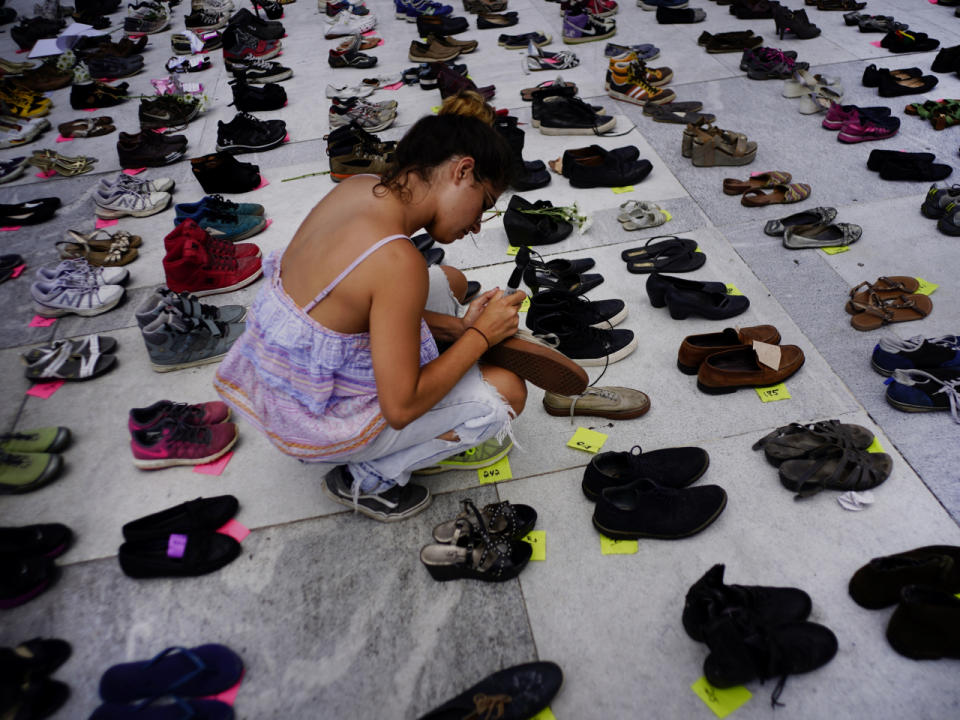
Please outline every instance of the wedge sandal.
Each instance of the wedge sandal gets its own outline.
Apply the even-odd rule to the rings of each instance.
[[[771,464],[778,466],[788,460],[807,458],[814,452],[830,446],[847,447],[857,450],[866,450],[874,441],[874,433],[859,425],[841,423],[836,419],[806,424],[793,423],[778,428],[759,440],[752,446],[753,450],[763,449],[766,458]]]
[[[446,544],[458,544],[462,541],[467,541],[474,533],[474,526],[478,519],[483,522],[485,531],[492,537],[500,537],[513,540],[520,540],[536,525],[537,513],[531,506],[520,504],[512,504],[507,501],[485,505],[478,513],[472,500],[466,499],[461,502],[462,509],[455,519],[437,525],[433,530],[433,537],[436,542]]]
[[[682,138],[682,154],[691,158],[694,166],[701,167],[726,166],[736,166],[749,164],[756,158],[757,142],[747,140],[745,135],[728,131],[704,123],[688,125]]]
[[[863,491],[879,486],[888,478],[893,466],[892,458],[887,453],[869,453],[855,449],[831,445],[811,452],[809,458],[787,460],[780,465],[779,476],[782,485],[795,493],[797,500],[812,496],[825,489],[844,491]]]
[[[868,331],[877,329],[887,324],[919,320],[929,315],[933,308],[932,300],[927,295],[913,294],[905,294],[885,299],[879,298],[875,293],[871,293],[868,302],[854,302],[853,306],[859,313],[851,317],[851,326],[860,331]]]
[[[853,302],[868,303],[870,293],[874,293],[882,300],[891,298],[903,294],[914,294],[919,287],[919,282],[916,278],[905,276],[882,276],[873,283],[863,282],[851,289],[849,293],[850,299],[847,303],[845,309],[850,314],[854,314],[859,311],[854,307]]]
[[[741,200],[741,204],[746,207],[759,207],[774,204],[785,204],[798,202],[807,199],[812,191],[811,185],[800,183],[773,185],[769,193],[760,188],[750,189],[743,193]]]
[[[785,228],[782,245],[789,249],[798,249],[848,246],[856,242],[862,237],[862,229],[859,225],[848,223],[837,223],[833,224],[799,225]]]
[[[782,171],[770,171],[753,175],[748,180],[744,181],[733,178],[724,179],[722,187],[724,194],[731,195],[737,195],[751,190],[772,188],[781,185],[789,184],[792,178],[790,173]]]
[[[836,217],[837,213],[836,209],[827,207],[817,207],[793,214],[777,220],[769,220],[764,227],[764,233],[770,236],[779,237],[783,236],[787,228],[802,225],[829,225]]]

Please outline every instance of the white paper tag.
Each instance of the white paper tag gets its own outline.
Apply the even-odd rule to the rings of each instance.
[[[774,370],[779,370],[781,358],[781,350],[780,346],[761,342],[755,340],[752,345],[757,355],[758,362]]]

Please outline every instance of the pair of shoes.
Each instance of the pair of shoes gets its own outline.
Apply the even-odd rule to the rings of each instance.
[[[579,98],[560,95],[549,95],[545,93],[541,99],[534,98],[532,111],[533,119],[532,123],[543,135],[602,135],[616,128],[616,118],[603,113],[601,108],[588,104]]]
[[[562,241],[573,232],[573,224],[567,221],[559,210],[555,210],[551,202],[544,200],[531,203],[521,196],[514,194],[503,217],[504,228],[511,246],[521,247],[556,243]]]
[[[354,122],[335,129],[327,137],[327,151],[330,161],[330,176],[335,183],[357,174],[367,174],[382,175],[395,167],[395,142],[382,143],[377,136],[367,132]]]
[[[744,134],[721,129],[711,124],[705,117],[696,122],[688,124],[682,135],[681,155],[690,159],[695,167],[736,166],[749,164],[755,159],[758,147],[757,142],[748,140]]]
[[[409,60],[420,63],[451,62],[462,54],[474,52],[478,45],[477,41],[457,41],[445,36],[429,35],[424,42],[412,41],[408,53]]]
[[[24,259],[21,255],[14,253],[0,255],[0,285],[15,276],[19,276],[26,264]]]
[[[670,214],[656,203],[648,201],[642,201],[630,200],[620,205],[620,212],[617,218],[624,230],[632,231],[657,227],[671,219]],[[660,262],[668,262],[666,255],[672,256],[668,265],[676,262],[672,257],[677,254],[674,247],[666,248],[664,253],[656,252],[650,253],[650,257],[636,258],[636,263],[649,263],[651,267],[656,268]],[[627,250],[621,253],[621,257],[627,262],[629,272],[643,272],[630,266],[634,263],[634,255],[648,255],[648,247],[638,249]],[[696,243],[693,248],[683,247],[683,251],[694,252]],[[647,247],[655,239],[651,238],[647,243]],[[686,260],[691,261],[688,256]]]
[[[772,204],[799,202],[809,197],[811,193],[811,186],[804,184],[790,182],[792,177],[789,173],[781,171],[770,171],[757,174],[753,174],[745,181],[729,178],[723,180],[723,192],[728,195],[741,195],[741,204],[748,207],[757,207]],[[769,193],[764,191],[770,189]]]
[[[497,29],[517,25],[519,20],[517,12],[508,12],[506,13],[481,13],[477,14],[476,23],[477,29]]]
[[[927,93],[938,84],[939,79],[931,75],[924,76],[919,68],[911,68],[896,70],[891,70],[884,68],[878,69],[876,65],[871,64],[864,70],[862,82],[865,87],[877,87],[880,97],[893,97],[911,94],[918,94]]]
[[[225,64],[234,64],[242,62],[257,60],[268,60],[278,55],[282,49],[280,39],[268,40],[256,36],[248,28],[230,25],[222,34],[222,45]],[[194,49],[191,42],[192,53],[207,52],[210,48],[205,43],[198,49]]]
[[[491,438],[474,447],[440,461],[434,465],[413,471],[413,475],[433,475],[452,470],[479,470],[490,466],[498,462],[509,454],[513,447],[513,440],[506,436],[503,440]],[[437,542],[447,542],[445,539]]]
[[[784,34],[789,33],[800,39],[811,39],[820,35],[822,31],[819,27],[810,21],[804,9],[794,11],[781,5],[773,8],[772,13],[776,26],[776,31],[780,40],[784,40]]]
[[[891,323],[905,322],[924,319],[932,310],[933,306],[930,296],[917,293],[919,286],[917,279],[904,276],[880,277],[875,283],[861,283],[852,289],[846,309],[851,315],[851,325],[856,329],[862,331],[874,330]]]
[[[351,35],[349,41],[335,49],[331,48],[328,55],[328,63],[331,68],[353,67],[365,69],[375,66],[378,58],[359,51],[363,40],[361,34]]]
[[[518,120],[515,116],[507,115],[497,115],[494,120],[494,128],[507,142],[511,150],[513,160],[512,164],[513,168],[511,186],[514,190],[522,192],[538,189],[548,185],[551,181],[551,176],[542,160],[525,161],[523,157],[523,150],[525,143],[525,132],[518,127]]]
[[[376,15],[368,14],[363,16],[354,14],[350,12],[340,12],[331,18],[323,18],[327,21],[324,31],[324,37],[329,39],[363,34],[376,28],[377,20]]]
[[[233,243],[246,239],[260,233],[266,228],[267,222],[263,216],[264,209],[263,205],[252,203],[237,203],[227,200],[219,195],[206,195],[198,202],[176,204],[174,224],[178,225],[185,220],[191,220],[213,237]]]
[[[209,69],[212,65],[209,56],[203,55],[200,57],[171,57],[166,63],[165,67],[168,72],[176,74],[183,73],[194,73]]]
[[[120,131],[116,145],[119,163],[122,168],[134,169],[146,167],[159,167],[171,164],[183,158],[185,154],[188,139],[183,135],[168,135],[149,129],[144,129],[140,132],[131,135]]]
[[[113,86],[97,81],[83,83],[73,83],[70,94],[70,104],[73,109],[80,110],[98,108],[111,107],[125,102],[127,98],[126,82],[118,86]]]
[[[363,16],[369,14],[369,10],[364,4],[363,0],[359,0],[359,2],[350,2],[350,0],[326,0],[325,7],[325,12],[328,17],[334,17],[341,12],[345,11],[357,15]],[[318,10],[321,3],[321,0],[318,0]]]
[[[200,576],[218,570],[233,561],[241,552],[240,542],[228,535],[216,531],[235,516],[239,509],[239,502],[231,494],[210,498],[198,498],[130,522],[123,526],[124,543],[119,548],[118,557],[122,571],[129,577],[138,578]],[[150,429],[133,431],[135,453],[137,446],[137,438],[154,434],[164,438],[163,428],[176,425],[177,421],[159,405],[173,406],[178,409],[186,406],[163,401],[150,407],[131,410],[131,414],[147,412],[155,418],[166,415],[166,419],[153,423]],[[189,444],[183,440],[168,442],[161,440],[149,448],[155,453],[168,453],[171,458],[186,451],[194,450],[197,444]],[[210,429],[233,425],[216,423],[205,426]],[[203,406],[194,405],[189,408],[204,411]],[[203,428],[199,423],[188,427]],[[222,405],[222,403],[207,403],[203,405]]]
[[[954,596],[960,591],[960,548],[953,546],[925,546],[908,551],[874,559],[856,571],[849,582],[849,593],[856,603],[868,609],[881,609],[896,604],[896,608],[889,621],[886,634],[892,648],[900,654],[915,659],[960,658],[960,634],[957,630],[960,613],[960,599]]]
[[[561,0],[560,5],[560,12],[561,16],[572,13],[584,12],[602,19],[608,18],[618,13],[619,9],[617,2],[614,0]]]
[[[287,130],[284,120],[260,120],[246,112],[238,112],[232,120],[226,123],[219,121],[218,125],[216,151],[234,154],[265,151],[277,147],[285,142],[287,138]]]
[[[935,164],[936,157],[931,153],[915,153],[879,150],[872,150],[868,158],[867,168],[879,173],[880,177],[885,180],[938,181],[946,179],[952,172],[952,167],[946,164]]]
[[[929,37],[924,33],[898,29],[889,31],[880,42],[881,47],[885,48],[894,53],[919,52],[924,52],[935,49],[940,45],[940,41]]]
[[[551,52],[542,50],[538,44],[537,38],[543,37],[541,33],[536,33],[536,38],[532,37],[528,40],[526,53],[522,59],[522,68],[525,73],[540,71],[560,71],[576,67],[581,63],[578,56],[570,51]]]
[[[726,283],[687,280],[652,272],[646,283],[646,291],[652,307],[668,307],[672,318],[677,319],[685,319],[691,315],[697,315],[709,319],[727,319],[745,312],[751,303],[745,295],[729,294]]]
[[[643,246],[627,249],[621,252],[621,258],[627,265],[627,271],[636,274],[643,274],[669,272],[689,272],[701,268],[706,260],[706,254],[699,249],[696,241],[672,236],[653,236]],[[617,217],[627,230],[633,229],[640,219],[645,219],[655,213],[663,213],[655,204],[643,201],[630,201],[620,206],[624,211]]]
[[[184,219],[164,238],[166,253],[163,262],[167,287],[175,292],[186,292],[201,296],[232,291],[246,286],[257,280],[262,274],[260,251],[256,245],[250,244],[233,245],[229,242],[215,238],[201,228],[191,219]]]
[[[790,79],[797,69],[808,69],[809,63],[796,61],[797,53],[794,51],[782,51],[776,48],[768,47],[759,47],[752,49],[745,50],[741,57],[740,70],[747,72],[747,78],[758,80],[781,79]]]
[[[813,608],[809,595],[798,588],[757,586],[725,585],[723,581],[724,564],[716,564],[690,588],[686,596],[682,620],[686,632],[694,640],[705,643],[710,651],[704,662],[704,674],[708,683],[717,688],[730,688],[758,679],[780,678],[771,696],[771,704],[775,708],[789,675],[811,672],[828,663],[836,654],[838,647],[837,638],[829,628],[806,620]]]
[[[191,55],[204,54],[223,47],[223,33],[215,30],[199,32],[194,32],[186,29],[183,33],[176,33],[171,36],[171,48],[175,55]]]
[[[703,392],[714,395],[730,393],[742,388],[771,386],[782,382],[797,372],[804,363],[804,353],[799,347],[791,345],[780,345],[780,334],[774,326],[761,325],[739,329],[726,328],[723,332],[688,336],[683,341],[678,352],[678,367],[684,374],[697,374],[697,387]]]
[[[838,141],[846,143],[853,143],[890,138],[898,132],[900,125],[900,118],[890,115],[890,109],[885,107],[860,108],[854,105],[842,106],[837,103],[832,103],[821,125],[826,129],[838,131]]]
[[[600,329],[610,329],[624,321],[627,316],[626,304],[621,300],[616,299],[602,300],[588,300],[578,293],[560,289],[547,289],[530,296],[530,305],[526,318],[526,325],[531,330],[535,330],[542,318],[556,314],[575,319],[581,324]]]
[[[70,657],[73,649],[66,640],[36,637],[21,643],[16,647],[0,647],[0,664],[4,666],[5,678],[8,682],[5,694],[3,707],[25,718],[45,718],[56,713],[69,697],[70,689],[65,683],[50,678]],[[36,525],[19,528],[0,528],[0,537],[10,533],[14,545],[20,542],[19,538],[31,545],[34,539],[40,540],[43,534],[54,532],[71,531],[63,525]],[[14,557],[1,562],[5,566],[0,577],[0,584],[7,586],[7,573],[12,573],[16,564],[27,570],[28,575],[35,575],[36,569],[52,562],[27,554],[20,562]],[[20,584],[15,580],[10,580],[14,584]]]
[[[595,266],[595,261],[591,258],[572,260],[558,258],[546,262],[530,258],[530,251],[527,251],[524,259],[519,252],[517,258],[517,266],[522,268],[522,279],[535,293],[542,289],[561,289],[579,294],[585,294],[603,282],[603,276],[595,274],[584,274]]]
[[[72,440],[70,430],[65,427],[46,427],[42,428],[27,429],[0,434],[0,494],[23,493],[40,488],[56,479],[63,468],[62,453]],[[38,555],[53,559],[66,551],[72,537],[70,532],[54,531],[58,526],[33,526],[38,528],[37,532],[27,533],[15,532],[11,529],[0,529],[0,555]],[[48,532],[41,529],[47,527],[52,529]]]
[[[94,137],[112,133],[116,128],[111,117],[107,116],[81,118],[58,125],[58,130],[61,136],[67,138]]]
[[[12,79],[2,78],[0,82],[0,100],[5,106],[4,114],[8,116],[27,119],[40,117],[49,114],[52,104],[51,100],[38,92],[27,87]]]
[[[190,405],[163,400],[148,407],[131,409],[128,421],[134,465],[140,469],[149,470],[203,464],[214,461],[229,451],[235,445],[238,435],[238,426],[228,421],[229,409],[223,402],[210,402],[197,405]],[[212,527],[206,524],[176,529],[168,527],[162,528],[155,534],[162,536],[165,542],[171,532],[214,531],[228,521],[236,511],[236,501],[230,497],[233,513],[218,513],[217,524]],[[143,541],[155,536],[144,527],[153,524],[153,520],[147,518],[132,523],[134,530],[128,530],[129,524],[123,528],[127,540]],[[121,565],[128,575],[139,577],[148,576],[131,574],[125,565],[121,548]],[[184,513],[191,519],[204,516],[204,512]],[[185,346],[189,344],[190,338],[180,342]]]
[[[677,539],[694,535],[705,529],[717,519],[726,505],[726,494],[722,488],[712,485],[689,487],[705,473],[709,465],[709,456],[703,449],[695,447],[667,448],[645,453],[636,445],[630,452],[605,452],[595,455],[585,469],[581,486],[585,496],[596,503],[592,523],[601,534],[613,539]]]
[[[682,9],[688,7],[688,0],[637,0],[637,6],[646,11],[655,11],[661,8],[672,9]]]
[[[656,19],[659,24],[691,24],[705,21],[706,17],[706,12],[698,8],[685,8],[667,7],[662,5],[656,8]]]
[[[945,188],[940,188],[934,183],[927,193],[921,211],[926,217],[938,220],[938,229],[945,234],[955,236],[960,235],[960,217],[956,217],[960,204],[956,202],[960,197],[960,186],[953,186]]]
[[[205,192],[209,194],[222,193],[243,193],[256,189],[262,182],[259,165],[240,162],[231,154],[226,152],[215,153],[191,159],[191,170]]]
[[[923,119],[929,120],[932,127],[939,131],[960,123],[960,101],[948,99],[940,99],[908,104],[905,108],[906,115],[915,115]]]
[[[535,526],[538,513],[529,505],[514,505],[506,501],[487,505],[480,511],[469,498],[461,502],[462,509],[455,519],[438,525],[433,530],[434,543],[426,545],[421,549],[420,560],[435,580],[443,581],[466,578],[482,580],[488,582],[504,582],[518,576],[532,556],[532,546],[521,539]]]
[[[243,305],[210,305],[200,302],[196,296],[185,292],[176,293],[163,286],[159,286],[144,301],[135,313],[138,325],[141,330],[155,320],[163,311],[179,318],[186,318],[198,323],[212,323],[239,324],[243,322],[247,312]]]
[[[638,184],[646,178],[652,170],[652,163],[645,159],[639,159],[639,150],[633,146],[622,147],[609,151],[595,144],[588,147],[566,150],[559,162],[563,176],[568,178],[572,187],[581,188],[606,187],[621,187]],[[543,121],[541,117],[541,129]]]
[[[138,115],[142,129],[152,129],[172,127],[182,127],[197,118],[203,107],[201,100],[197,95],[178,93],[162,95],[158,97],[142,99],[138,111]]]
[[[241,9],[230,16],[226,32],[233,30],[246,32],[257,38],[268,41],[279,41],[286,33],[284,25],[276,20],[265,20],[245,8]]]
[[[784,238],[783,246],[790,249],[833,247],[846,246],[859,240],[862,235],[862,226],[848,223],[834,223],[837,213],[835,208],[818,207],[799,212],[783,218],[768,221],[764,228],[764,233],[771,236]]]
[[[86,317],[98,315],[113,309],[124,296],[124,288],[120,285],[127,280],[129,273],[125,268],[94,268],[83,258],[62,261],[56,268],[39,268],[30,290],[38,314],[43,317],[60,317],[71,313]]]
[[[293,76],[293,71],[277,62],[256,58],[249,58],[242,60],[235,60],[231,62],[226,62],[227,68],[237,77],[238,73],[242,72],[247,82],[253,84],[283,81]]]
[[[700,112],[703,107],[703,103],[698,101],[692,101],[678,102],[674,101],[660,104],[647,103],[643,105],[643,114],[650,117],[656,122],[687,125],[691,124],[695,125],[713,123],[716,119],[714,115]]]
[[[627,46],[614,43],[606,43],[604,54],[607,58],[631,52],[635,53],[640,60],[646,61],[654,59],[660,55],[660,49],[653,44],[645,43]]]
[[[112,180],[102,178],[94,193],[95,213],[99,218],[112,219],[129,216],[138,217],[146,217],[160,212],[168,206],[172,197],[170,192],[174,186],[174,181],[167,178],[141,180],[121,173]]]
[[[28,159],[25,155],[20,157],[15,157],[4,160],[0,160],[0,184],[8,182],[18,178],[22,175],[29,164]],[[7,226],[6,222],[0,216],[0,226]]]
[[[759,47],[763,44],[763,37],[754,34],[752,30],[723,32],[712,35],[705,31],[698,37],[698,44],[704,47],[707,53],[715,54],[719,53],[738,52]]]
[[[428,488],[412,483],[401,486],[395,483],[385,490],[377,492],[365,492],[357,488],[354,495],[354,485],[357,484],[346,465],[338,465],[324,477],[322,488],[325,494],[335,502],[354,509],[355,511],[382,522],[397,522],[413,516],[425,510],[433,500]]]
[[[153,34],[165,30],[169,25],[170,20],[168,7],[160,2],[152,2],[148,0],[135,6],[129,5],[129,15],[124,19],[123,28],[128,35],[137,34]]]
[[[676,94],[671,90],[661,87],[672,80],[673,72],[669,67],[649,68],[646,64],[635,52],[630,51],[609,58],[608,67],[605,77],[605,88],[610,97],[643,106],[652,105],[662,105],[676,100]]]
[[[29,164],[42,170],[48,177],[54,174],[59,174],[66,177],[70,177],[92,171],[98,158],[83,156],[64,156],[51,149],[34,150],[28,161]]]
[[[276,83],[266,83],[259,86],[251,86],[246,80],[243,73],[240,73],[229,83],[232,87],[233,101],[232,105],[241,111],[248,112],[270,111],[279,109],[287,105],[287,96],[283,87]]]
[[[850,26],[858,25],[861,33],[886,33],[898,30],[907,30],[909,26],[905,23],[898,22],[891,16],[878,15],[874,16],[857,12],[849,12],[843,16],[846,24]]]
[[[636,349],[638,342],[633,332],[625,329],[614,329],[611,320],[625,314],[622,304],[615,300],[597,301],[584,306],[568,297],[579,293],[566,290],[567,298],[555,295],[538,304],[538,310],[526,320],[527,326],[536,337],[555,344],[556,349],[581,367],[606,367],[627,357]],[[595,276],[574,274],[576,275],[555,275],[562,282],[575,281],[574,286]],[[535,272],[539,278],[549,277],[550,268],[542,264],[539,271],[534,271],[530,265],[523,275]]]
[[[354,124],[371,133],[379,132],[392,126],[396,120],[398,106],[396,101],[370,102],[361,98],[351,98],[345,101],[334,97],[329,112],[329,124],[332,129]]]
[[[456,717],[495,717],[501,720],[522,720],[533,717],[547,708],[559,690],[564,677],[559,666],[552,662],[541,661],[512,666],[496,672],[423,716],[418,720],[445,720]]]

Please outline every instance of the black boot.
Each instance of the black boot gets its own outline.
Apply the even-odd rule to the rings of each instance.
[[[512,187],[521,192],[540,188],[550,184],[551,178],[544,163],[539,160],[528,162],[524,161],[522,155],[525,139],[525,134],[517,125],[517,118],[510,116],[502,117],[498,116],[495,121],[494,127],[505,139],[513,152],[514,161]]]

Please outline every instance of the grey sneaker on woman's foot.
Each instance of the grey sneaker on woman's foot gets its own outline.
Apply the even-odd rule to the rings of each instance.
[[[355,505],[352,492],[353,477],[345,465],[339,465],[327,474],[323,481],[323,490],[331,499],[338,503],[354,509],[359,512],[381,522],[395,522],[409,518],[426,509],[432,501],[432,497],[427,488],[410,483],[404,486],[396,485],[385,491],[378,494],[368,494],[361,491]]]

